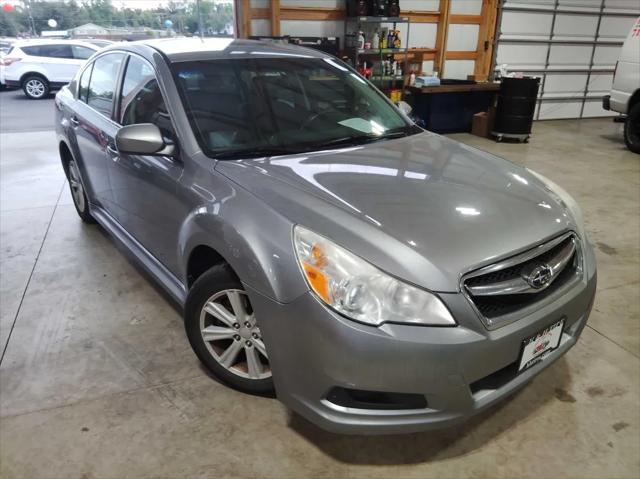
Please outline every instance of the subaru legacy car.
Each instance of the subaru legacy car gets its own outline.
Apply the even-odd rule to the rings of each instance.
[[[183,308],[186,333],[196,355],[215,376],[232,387],[248,393],[275,394],[284,404],[323,428],[347,434],[407,432],[449,425],[463,420],[517,390],[569,350],[579,338],[592,308],[596,285],[596,264],[578,205],[562,188],[531,170],[419,128],[383,94],[343,62],[320,52],[298,47],[228,39],[170,39],[114,45],[96,54],[56,96],[56,123],[59,152],[79,217],[86,222],[97,222],[128,250]]]

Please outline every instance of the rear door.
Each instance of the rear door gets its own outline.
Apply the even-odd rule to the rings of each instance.
[[[59,84],[67,84],[72,80],[79,66],[78,61],[74,59],[72,49],[70,44],[52,44],[48,45],[39,45],[37,48],[39,59],[33,58],[33,62],[41,62],[45,69],[46,75],[50,83]]]
[[[70,119],[81,159],[81,170],[86,187],[90,190],[90,198],[92,202],[101,206],[111,214],[114,215],[111,187],[109,179],[109,151],[115,151],[115,135],[119,127],[113,120],[114,102],[116,88],[125,54],[116,52],[101,55],[86,68],[80,77],[76,103]]]

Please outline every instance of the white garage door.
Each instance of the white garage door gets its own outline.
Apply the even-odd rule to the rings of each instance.
[[[602,109],[601,98],[610,91],[615,66],[622,44],[640,12],[640,0],[503,0],[499,16],[495,65],[508,64],[508,70],[542,78],[536,114],[536,119],[575,118],[605,116],[613,114]]]

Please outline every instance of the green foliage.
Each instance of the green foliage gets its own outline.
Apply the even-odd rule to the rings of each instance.
[[[38,35],[44,30],[52,30],[47,24],[49,19],[55,19],[58,25],[54,30],[67,30],[88,23],[93,23],[105,27],[148,27],[162,30],[167,19],[172,21],[174,30],[182,34],[194,34],[198,32],[198,20],[196,0],[191,0],[187,3],[170,1],[166,7],[153,10],[126,9],[118,9],[114,7],[111,0],[61,0],[57,1],[27,0],[24,7],[18,7],[10,12],[0,11],[0,37],[30,34],[29,8],[33,19],[34,27]],[[224,33],[233,26],[233,9],[230,3],[219,4],[214,0],[200,0],[204,34]]]

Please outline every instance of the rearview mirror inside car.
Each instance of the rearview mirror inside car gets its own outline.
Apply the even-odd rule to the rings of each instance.
[[[401,100],[397,103],[397,107],[399,108],[401,112],[408,116],[409,116],[412,111],[412,107],[406,102]]]
[[[170,156],[173,154],[174,146],[166,143],[160,130],[156,125],[149,123],[143,124],[136,124],[124,126],[116,133],[116,147],[120,153],[144,155],[161,155]]]

